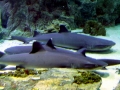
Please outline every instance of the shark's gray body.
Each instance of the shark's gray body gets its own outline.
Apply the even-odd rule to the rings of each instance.
[[[84,49],[78,50],[80,51],[75,52],[61,48],[57,47],[54,46],[51,39],[50,38],[46,45],[44,45],[42,46],[46,49],[45,50],[57,53],[59,53],[71,55],[76,57],[77,56],[79,58],[84,57],[89,58],[91,57],[87,57],[85,54],[86,50]],[[17,46],[11,47],[6,49],[5,52],[8,54],[15,54],[26,53],[30,53],[28,52],[32,51],[32,45],[30,46]],[[94,58],[90,59],[91,60],[93,60],[91,61],[97,64],[102,64],[100,65],[104,64],[103,65],[105,64],[102,62],[106,62],[108,65],[109,66],[113,65],[120,64],[120,60],[114,59],[92,59]],[[83,56],[80,56],[81,55]]]
[[[52,42],[52,39],[49,39],[46,45],[41,45],[43,46],[45,50],[52,52],[59,53],[72,56],[77,57],[80,59],[83,57],[84,57],[84,60],[89,59],[89,61],[96,63],[94,64],[99,64],[104,66],[106,64],[102,61],[97,61],[97,60],[86,56],[85,53],[86,49],[84,48],[76,52],[75,52],[68,50],[58,47],[55,47]],[[32,46],[14,46],[16,47],[12,47],[5,50],[6,53],[9,54],[13,54],[26,53],[30,53],[28,52],[32,51]]]
[[[70,68],[72,67],[77,68],[88,69],[100,67],[104,67],[107,66],[107,63],[102,62],[98,63],[97,62],[95,59],[87,57],[86,59],[86,56],[82,55],[82,53],[72,55],[63,53],[59,53],[48,51],[47,51],[40,45],[34,46],[34,45],[33,43],[33,47],[34,49],[30,52],[32,53],[23,53],[19,54],[5,55],[2,53],[0,55],[1,55],[0,62],[1,64],[14,65],[21,65],[28,68],[30,67],[31,68],[37,68],[35,67],[40,68],[52,68],[56,67],[59,68],[63,67]],[[39,51],[38,50],[39,47],[42,47]]]
[[[25,45],[27,46],[16,46],[5,49],[5,53],[8,54],[17,54],[24,53],[28,53],[32,50],[32,46],[33,45],[29,46]]]
[[[41,45],[43,46],[45,50],[57,53],[61,53],[65,54],[63,53],[73,55],[71,54],[75,55],[73,54],[78,54],[82,52],[82,49],[77,52],[74,52],[63,48],[57,47],[54,46],[51,39],[49,39],[46,45]],[[14,46],[6,49],[3,51],[7,54],[17,54],[24,53],[28,53],[32,51],[32,45],[25,45],[27,46],[23,45],[25,46]]]
[[[55,33],[41,34],[34,35],[34,37],[26,38],[17,36],[13,36],[10,38],[20,40],[26,43],[27,41],[27,43],[33,40],[35,40],[45,43],[51,38],[52,38],[54,45],[61,47],[74,49],[78,50],[82,48],[86,48],[89,51],[103,51],[108,50],[114,45],[116,44],[112,41],[98,38],[91,36],[81,34],[73,33],[68,32],[66,28],[64,26],[60,26],[60,31],[59,33]]]

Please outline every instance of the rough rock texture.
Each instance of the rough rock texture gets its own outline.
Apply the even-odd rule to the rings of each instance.
[[[50,26],[52,21],[55,20],[63,21],[69,25],[71,29],[79,28],[80,27],[84,27],[85,24],[87,20],[95,20],[102,23],[104,25],[112,25],[119,24],[120,22],[120,0],[48,0],[50,1],[46,0],[0,0],[0,7],[2,8],[1,12],[4,18],[7,14],[9,18],[8,19],[7,26],[6,24],[8,32],[12,31],[16,29],[20,29],[25,32],[26,31],[32,32],[32,31],[36,29],[43,30],[47,30],[47,26]]]
[[[120,81],[119,81],[115,89],[116,90],[120,90]]]
[[[84,33],[96,36],[100,35],[105,36],[106,35],[106,31],[104,26],[100,23],[94,20],[88,20],[85,25],[83,29],[83,31]]]
[[[98,90],[100,88],[102,81],[101,82],[101,77],[99,75],[91,73],[92,72],[81,71],[79,71],[75,69],[60,69],[52,68],[54,69],[49,69],[49,70],[44,72],[40,75],[34,76],[36,75],[29,76],[25,78],[21,78],[7,77],[3,77],[5,76],[0,77],[0,87],[4,88],[2,89],[5,90],[24,90],[22,89],[31,90],[69,90],[67,89],[72,90]],[[89,74],[91,74],[95,76],[91,77],[90,78],[89,75],[86,77],[89,77],[86,81],[86,78],[84,78],[85,83],[86,82],[90,81],[90,82],[85,84],[80,80],[83,80],[83,76],[82,78],[81,73],[85,74],[84,72],[86,72],[86,74],[87,76],[87,72]],[[77,79],[77,82],[76,82],[75,78],[73,77],[77,76],[76,77],[80,76],[78,80]],[[92,81],[94,77],[94,81],[91,82],[91,79]],[[100,79],[96,79],[95,77],[99,78]],[[80,82],[81,83],[77,83],[78,82]]]

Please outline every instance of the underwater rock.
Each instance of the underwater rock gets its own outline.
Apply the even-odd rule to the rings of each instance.
[[[4,77],[0,77],[0,86],[4,88],[1,90],[21,90],[25,89],[28,90],[32,90],[32,89],[34,86],[38,81],[34,80],[32,80],[29,78],[23,78],[25,79],[21,78],[14,78]]]
[[[4,5],[1,10],[0,21],[1,19],[1,24],[2,28],[7,28],[8,21],[10,14],[10,8],[11,6],[9,2],[8,1],[5,5],[3,4]]]
[[[79,71],[79,72],[75,69],[61,69],[53,68],[55,69],[50,69],[50,70],[46,72],[41,74],[41,80],[36,84],[34,88],[40,89],[44,89],[44,88],[48,89],[59,90],[64,90],[68,89],[75,90],[77,89],[82,90],[86,89],[84,90],[96,90],[100,87],[101,83],[101,77],[98,75],[97,75],[94,73],[89,72],[85,71]],[[84,73],[86,75],[85,78],[83,78],[83,81],[81,81],[80,80],[80,78],[82,78],[81,74],[83,74]],[[76,79],[79,82],[81,82],[81,83],[76,83]],[[89,83],[83,83],[83,82],[84,80],[85,81]],[[77,79],[74,77],[78,77],[78,79]],[[87,81],[86,79],[87,76]],[[97,81],[94,81],[95,80]],[[90,84],[89,82],[90,81]]]
[[[115,21],[115,25],[116,25],[120,24],[120,15]]]
[[[32,32],[20,30],[21,29],[17,30],[14,30],[14,31],[10,33],[10,36],[14,35],[23,36],[29,37],[33,35]]]
[[[119,81],[115,89],[113,90],[120,90],[120,81]]]
[[[83,84],[93,83],[101,81],[101,77],[92,72],[78,72],[81,74],[79,75],[74,76],[74,80],[73,83],[80,84],[78,85]]]
[[[53,20],[51,24],[45,28],[47,29],[43,30],[46,32],[44,33],[50,33],[57,32],[61,29],[60,28],[59,29],[60,25],[64,25],[68,28],[70,28],[69,24],[63,21],[61,21],[57,19],[55,20]]]
[[[6,9],[5,8],[5,5],[10,4],[8,8],[7,7],[7,11],[9,14],[10,15],[7,22],[7,29],[10,31],[14,31],[15,29],[19,30],[19,29],[24,31],[25,26],[27,23],[30,27],[30,28],[32,31],[36,29],[43,30],[45,30],[48,25],[49,27],[52,23],[52,21],[58,19],[59,21],[63,21],[69,24],[71,29],[75,29],[77,28],[84,27],[86,21],[89,20],[95,20],[101,23],[106,26],[111,25],[115,25],[115,23],[120,14],[120,0],[63,0],[51,0],[47,1],[43,0],[17,0],[19,1],[11,0],[7,0],[3,1],[3,0],[0,3],[2,10]],[[6,27],[6,24],[2,26]]]
[[[81,90],[98,90],[98,88],[99,88],[101,84],[101,80],[100,76],[94,73],[93,73],[86,71],[79,70],[79,71],[75,69],[68,69],[55,68],[51,69],[47,69],[49,70],[45,69],[40,69],[40,75],[30,75],[26,77],[23,78],[19,77],[15,78],[17,77],[5,76],[0,76],[0,86],[5,88],[3,89],[6,90],[17,90],[15,89],[19,90],[21,89],[32,90],[40,90],[44,89],[43,90],[47,89],[54,90],[65,90],[69,89],[74,90],[78,89]],[[84,82],[88,82],[89,83],[85,84],[80,81],[81,77]],[[80,82],[82,83],[76,83],[79,82]],[[80,76],[83,75],[82,77]],[[42,74],[41,72],[42,70]],[[78,78],[75,78],[76,77]],[[86,80],[87,78],[87,81]],[[77,79],[77,82],[76,81]]]
[[[89,34],[95,36],[101,35],[104,36],[106,35],[106,31],[104,26],[100,23],[96,21],[92,20],[88,20],[85,25],[83,29],[83,32],[87,34]]]

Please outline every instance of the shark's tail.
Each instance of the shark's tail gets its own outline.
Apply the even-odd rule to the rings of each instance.
[[[16,40],[21,41],[25,43],[29,43],[29,41],[27,37],[17,36],[11,36],[11,38],[7,40]]]
[[[105,62],[109,65],[107,66],[116,65],[120,64],[120,60],[114,59],[96,59],[104,62]]]

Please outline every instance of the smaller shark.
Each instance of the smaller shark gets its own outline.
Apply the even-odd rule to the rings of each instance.
[[[65,26],[64,25],[60,25],[60,29],[59,33],[55,33],[39,34],[37,33],[33,36],[35,37],[24,38],[26,37],[16,36],[11,36],[11,40],[19,40],[25,42],[23,43],[28,43],[33,40],[39,41],[45,44],[51,37],[53,41],[53,44],[60,47],[73,49],[78,50],[82,48],[86,48],[87,51],[103,51],[108,50],[113,46],[115,45],[115,42],[112,41],[99,38],[97,38],[95,37],[82,34],[73,33],[69,32]]]
[[[45,48],[39,43],[41,42],[34,42],[32,47],[32,51],[30,53],[26,53],[16,54],[8,55],[2,52],[0,52],[0,62],[1,64],[12,65],[18,65],[16,66],[20,65],[25,67],[26,68],[71,68],[88,69],[94,69],[99,67],[103,67],[107,66],[107,63],[101,62],[103,63],[99,63],[99,64],[94,62],[92,58],[87,58],[83,55],[78,55],[80,56],[73,54],[75,55],[64,54],[66,53],[62,54],[64,53],[58,53],[50,51],[45,50]],[[80,54],[82,54],[81,52]]]

